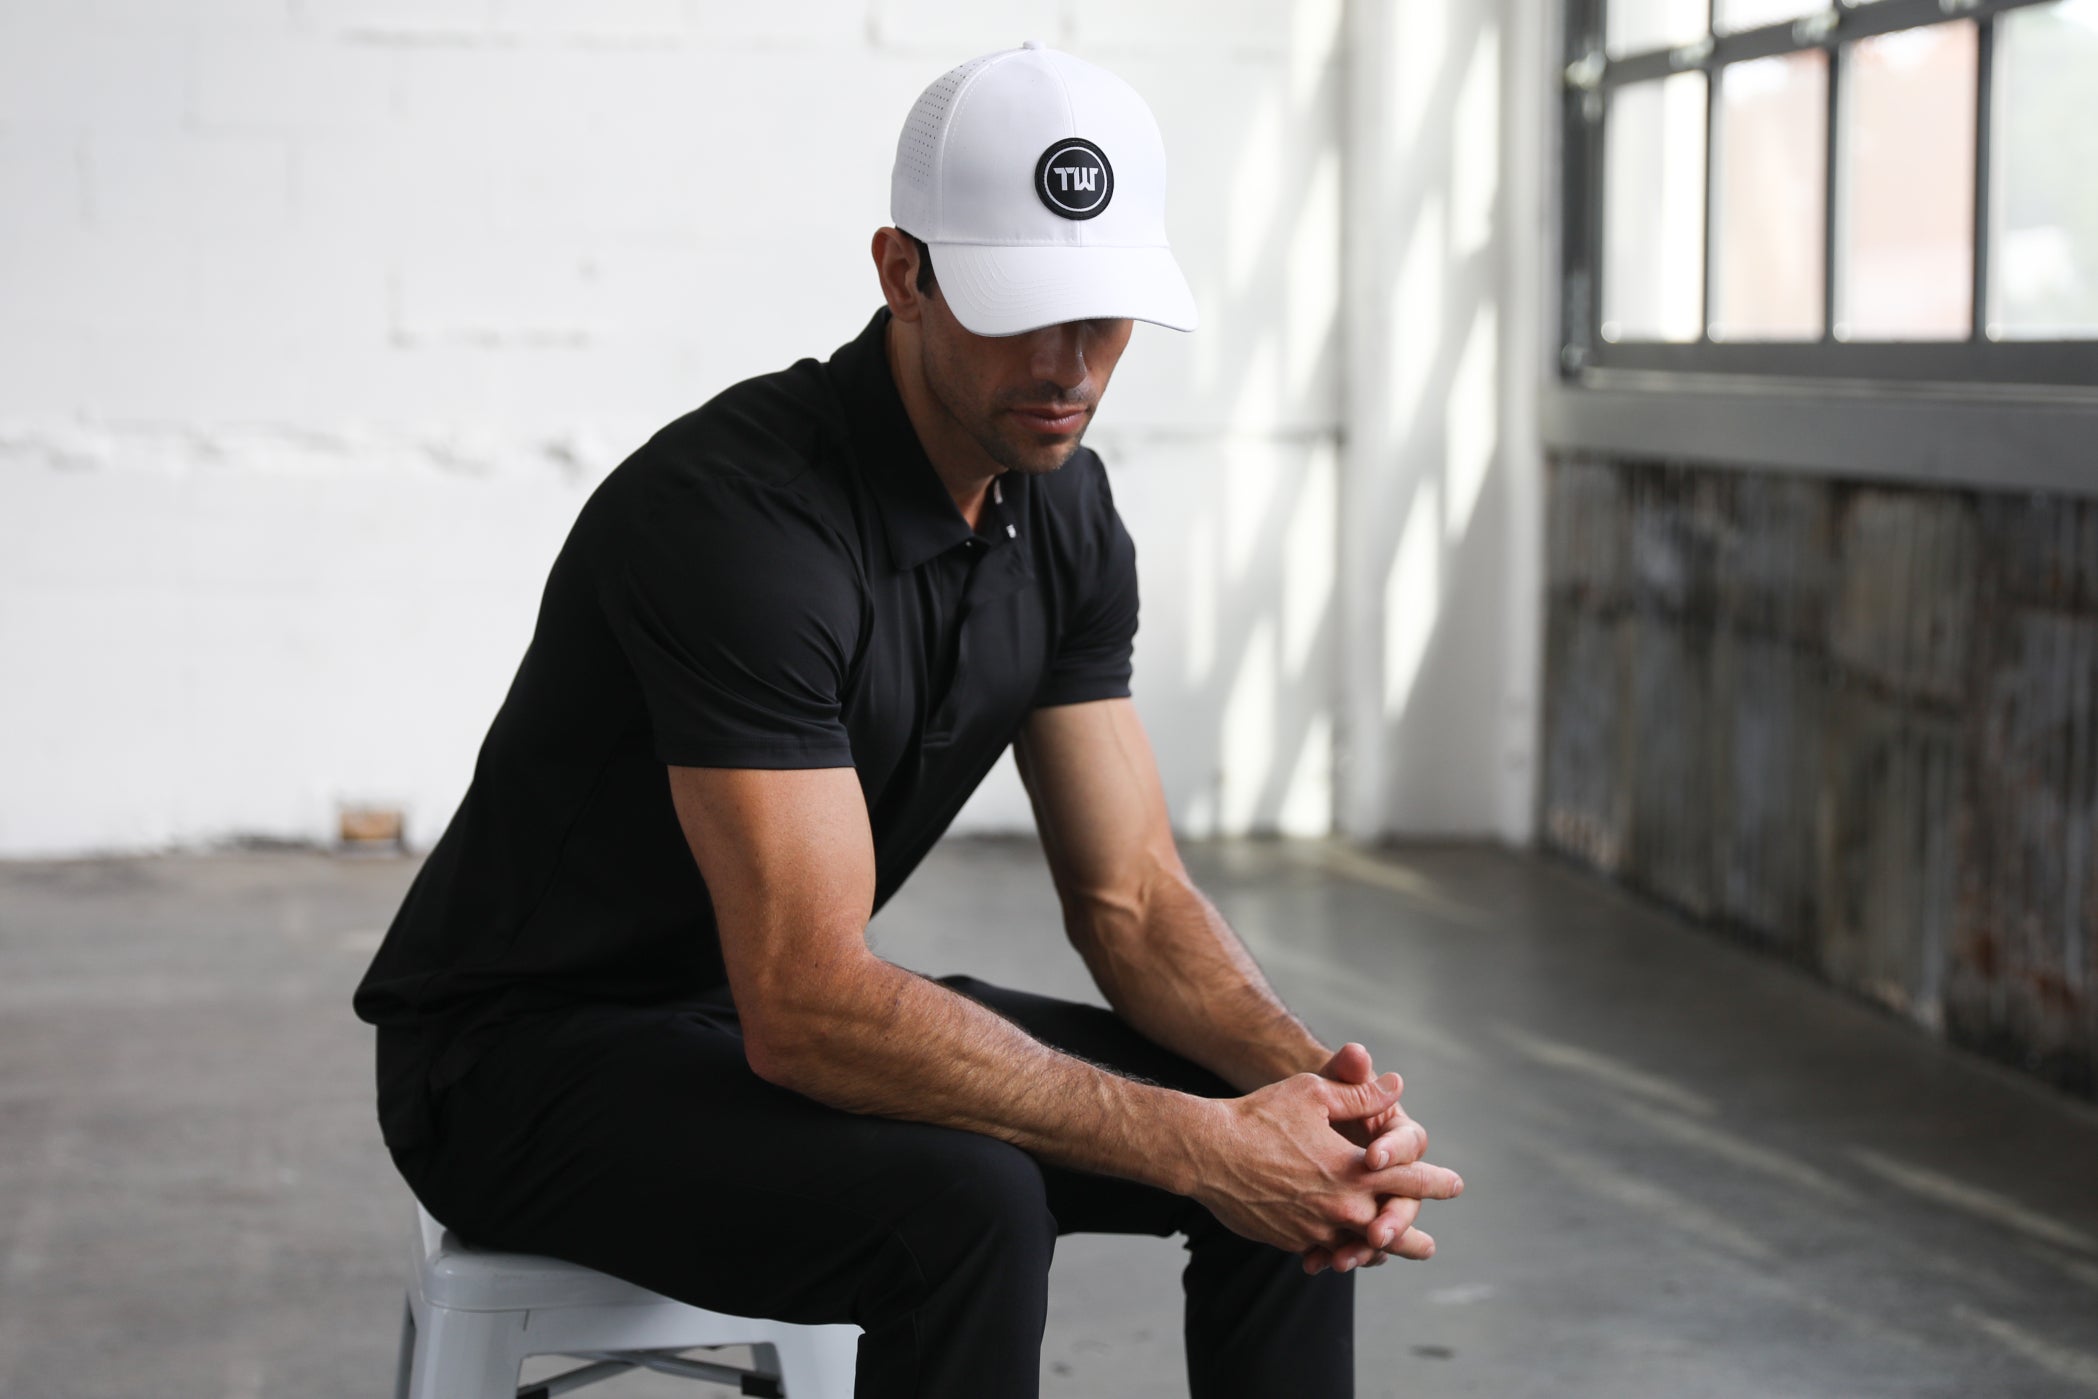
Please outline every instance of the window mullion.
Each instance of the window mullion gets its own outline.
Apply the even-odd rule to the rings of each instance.
[[[1701,320],[1700,343],[1712,343],[1711,330],[1716,302],[1715,220],[1718,213],[1719,151],[1718,131],[1719,119],[1718,91],[1721,69],[1715,64],[1705,68],[1707,106],[1705,131],[1706,141],[1704,169],[1705,186],[1702,237]]]
[[[1562,338],[1560,356],[1562,373],[1577,373],[1586,363],[1591,349],[1599,338],[1602,271],[1602,209],[1604,190],[1601,143],[1602,95],[1590,79],[1585,86],[1563,85],[1562,270]],[[1568,19],[1562,58],[1567,71],[1584,66],[1602,53],[1604,0],[1569,0],[1564,11]]]
[[[1977,18],[1977,73],[1975,124],[1975,176],[1973,214],[1973,282],[1970,342],[1978,344],[1986,340],[1990,308],[1991,223],[1991,157],[1993,106],[1994,47],[1997,27],[1994,15]]]
[[[1824,179],[1823,311],[1821,343],[1834,343],[1838,302],[1838,267],[1842,185],[1840,120],[1845,67],[1841,42],[1832,42],[1826,46],[1827,62]]]

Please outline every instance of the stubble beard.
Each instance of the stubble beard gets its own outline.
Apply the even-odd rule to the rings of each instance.
[[[1010,424],[1014,433],[1026,431],[1000,409],[989,421],[971,431],[972,435],[987,454],[1001,466],[1010,471],[1031,475],[1049,474],[1063,467],[1075,454],[1081,444],[1084,432],[1083,426],[1065,442],[1057,444],[1036,444],[1033,450],[1002,435],[998,430],[1001,425]]]
[[[1065,442],[1052,445],[1024,441],[1025,428],[1015,421],[1008,409],[1028,400],[1025,394],[1012,396],[1012,403],[996,402],[981,414],[959,412],[959,406],[971,400],[948,375],[942,358],[928,349],[921,362],[924,382],[950,420],[963,430],[994,463],[1009,471],[1027,475],[1046,475],[1063,467],[1077,452],[1091,417]]]

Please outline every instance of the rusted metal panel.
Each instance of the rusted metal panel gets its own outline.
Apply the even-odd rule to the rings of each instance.
[[[1629,663],[1631,825],[1628,873],[1635,884],[1688,911],[1707,916],[1715,909],[1713,866],[1716,847],[1711,799],[1718,756],[1712,721],[1712,657],[1718,598],[1718,561],[1724,529],[1723,494],[1715,475],[1671,466],[1631,470],[1629,531],[1632,623]]]
[[[1960,706],[1966,691],[1968,646],[1975,598],[1976,528],[1972,498],[1967,493],[1873,490],[1848,491],[1841,505],[1829,626],[1830,657],[1849,674],[1877,685],[1903,699],[1938,703],[1950,711]]]
[[[1821,916],[1816,950],[1818,966],[1832,982],[1863,993],[1935,1029],[1942,1025],[1942,972],[1956,890],[1952,875],[1960,818],[1958,780],[1961,738],[1959,721],[1902,703],[1880,688],[1839,684],[1828,705],[1822,790],[1815,814]]]
[[[1555,461],[1550,467],[1546,574],[1548,585],[1546,667],[1557,680],[1546,691],[1544,804],[1541,823],[1549,843],[1606,872],[1617,873],[1625,864],[1629,838],[1627,685],[1630,636],[1626,624],[1626,566],[1624,486],[1620,472],[1611,464],[1573,458]]]
[[[1819,894],[1812,813],[1818,801],[1827,685],[1826,635],[1832,548],[1832,496],[1824,485],[1798,478],[1724,475],[1726,525],[1718,565],[1718,634],[1714,655],[1715,740],[1722,746],[1714,804],[1718,915],[1767,946],[1804,960],[1813,956]]]
[[[1636,885],[1693,914],[1708,916],[1714,908],[1712,865],[1715,847],[1709,795],[1714,786],[1710,713],[1711,631],[1642,615],[1631,626],[1631,833],[1628,873]]]
[[[1832,494],[1824,484],[1798,478],[1731,475],[1719,479],[1726,491],[1726,524],[1719,563],[1719,607],[1723,625],[1738,634],[1780,641],[1818,653],[1826,647],[1829,584],[1832,564]]]
[[[2094,770],[2094,672],[2098,672],[2097,507],[2027,497],[1987,501],[1979,512],[1984,542],[1982,597],[1987,619],[1973,661],[1975,703],[1968,717],[1967,770],[1975,799],[1963,842],[1961,918],[1949,971],[1951,1032],[1958,1040],[2017,1061],[2049,1078],[2091,1091],[2098,1062],[2098,970],[2092,961],[2098,930],[2098,770]]]
[[[1715,474],[1672,467],[1638,467],[1628,471],[1630,586],[1633,605],[1645,615],[1670,618],[1689,625],[1709,628],[1715,620],[1718,582],[1717,561],[1725,523],[1720,512],[1724,493]]]
[[[1625,865],[1629,841],[1631,800],[1625,754],[1630,735],[1626,697],[1630,633],[1627,622],[1568,609],[1554,612],[1549,621],[1548,663],[1555,678],[1548,700],[1544,826],[1548,842],[1605,872],[1618,873]]]
[[[1575,458],[1555,460],[1550,469],[1547,545],[1547,583],[1554,596],[1591,612],[1608,613],[1623,603],[1625,595],[1625,488],[1621,471],[1610,463]]]
[[[1949,882],[1961,817],[1961,723],[1968,687],[1976,592],[1978,537],[1974,498],[1967,492],[1838,488],[1828,634],[1832,683],[1818,830],[1822,916],[1817,960],[1827,976],[1937,1029],[1943,1025],[1943,971],[1957,885]]]
[[[1715,740],[1723,747],[1714,795],[1716,914],[1761,942],[1796,958],[1813,956],[1819,904],[1815,832],[1810,816],[1817,808],[1826,704],[1826,663],[1821,654],[1794,644],[1726,629],[1716,639],[1714,662]]]
[[[1932,1028],[2088,1093],[2098,1081],[2098,504],[2053,497],[1856,485],[1789,476],[1580,459],[1553,464],[1549,495],[1544,841],[1689,911],[1709,916]]]

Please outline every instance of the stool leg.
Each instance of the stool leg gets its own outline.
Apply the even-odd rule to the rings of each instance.
[[[403,1298],[401,1329],[397,1353],[396,1381],[394,1399],[410,1399],[410,1388],[414,1365],[416,1330],[412,1304],[405,1292]]]
[[[774,1344],[783,1386],[787,1399],[853,1399],[857,1365],[858,1329],[848,1326],[814,1326]]]
[[[428,1305],[415,1342],[415,1359],[407,1399],[515,1399],[524,1348],[525,1312],[466,1312]]]

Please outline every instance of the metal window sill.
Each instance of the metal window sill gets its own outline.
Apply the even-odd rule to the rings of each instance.
[[[1590,369],[1577,380],[1549,380],[1540,392],[1539,421],[1543,443],[1550,449],[1976,489],[2049,491],[2098,496],[2098,389],[2072,387],[1829,380]]]

